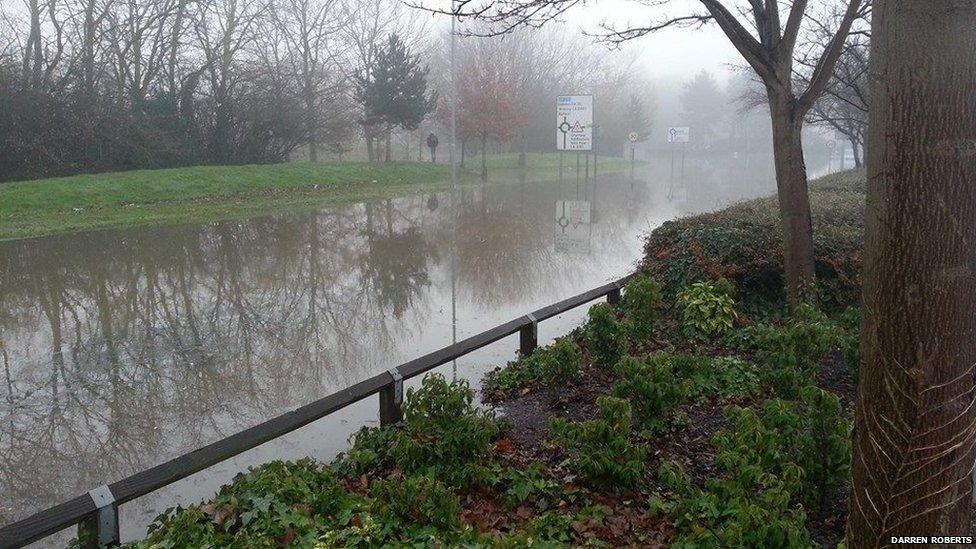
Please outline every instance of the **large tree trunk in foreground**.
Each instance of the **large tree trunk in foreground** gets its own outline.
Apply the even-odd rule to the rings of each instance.
[[[806,293],[815,282],[813,239],[807,176],[802,147],[801,133],[803,121],[801,116],[796,114],[791,95],[778,96],[771,90],[769,99],[771,112],[775,167],[780,217],[784,240],[783,245],[785,279],[788,297],[792,306],[805,299]]]
[[[925,3],[917,0],[875,0],[873,17],[872,104],[868,158],[868,205],[863,317],[861,338],[862,360],[854,440],[853,487],[847,535],[850,547],[874,547],[892,542],[891,536],[968,535],[976,422],[974,369],[976,357],[976,91],[976,0]]]

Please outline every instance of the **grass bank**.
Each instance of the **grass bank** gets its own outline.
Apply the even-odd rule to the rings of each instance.
[[[449,183],[449,169],[442,165],[411,163],[376,164],[358,163],[302,164],[229,166],[206,166],[159,170],[147,170],[88,175],[0,184],[0,238],[12,238],[59,233],[106,227],[116,227],[231,218],[284,210],[311,207],[327,203],[360,200],[373,197],[444,187]]]
[[[641,274],[625,288],[619,304],[594,304],[585,324],[551,344],[494,370],[485,378],[484,401],[503,406],[504,416],[476,407],[469,385],[429,374],[420,389],[407,391],[404,421],[394,427],[363,429],[353,437],[350,451],[328,464],[307,460],[269,463],[240,476],[207,503],[164,512],[138,547],[203,546],[283,546],[318,547],[408,546],[516,547],[529,546],[813,547],[838,545],[844,530],[857,359],[857,308],[838,309],[847,295],[829,295],[841,286],[827,279],[821,295],[839,307],[832,315],[805,304],[789,315],[777,300],[776,264],[755,247],[775,242],[775,202],[761,200],[737,205],[722,212],[670,223],[650,235]],[[820,230],[818,252],[833,257],[841,244],[854,242],[858,220],[854,214],[863,199],[863,175],[846,174],[817,183],[814,202]],[[711,259],[715,238],[742,250]],[[685,254],[676,247],[678,240],[703,249]],[[716,269],[732,278],[711,278],[709,269]],[[736,264],[742,251],[757,260]],[[773,237],[746,244],[772,230]]]
[[[0,239],[20,238],[101,228],[215,220],[318,207],[324,204],[347,202],[442,189],[449,185],[450,168],[443,164],[404,162],[388,163],[336,162],[233,166],[207,166],[97,174],[0,184]],[[517,155],[490,155],[489,182],[502,183],[550,177],[557,169],[553,163],[554,155],[529,154],[526,168],[517,168]],[[460,172],[461,182],[477,181],[477,172],[471,166]],[[621,159],[605,161],[607,171]]]

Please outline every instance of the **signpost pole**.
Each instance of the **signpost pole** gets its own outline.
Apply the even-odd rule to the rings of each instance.
[[[559,180],[561,184],[563,180],[563,152],[561,149],[559,152],[558,150],[559,168]]]
[[[685,155],[686,151],[687,143],[682,143],[681,164],[680,182],[682,189],[684,189],[685,161]]]
[[[632,141],[630,148],[630,177],[633,181],[634,175],[635,153],[635,146]]]
[[[597,158],[598,154],[597,150],[598,126],[594,126],[593,143],[592,147],[593,151],[593,180],[595,184],[597,177]]]
[[[674,164],[675,156],[674,152],[675,146],[673,140],[670,145],[671,151],[671,162],[670,169],[669,188],[668,199],[670,200],[673,196],[674,170]]]
[[[576,159],[576,176],[577,186],[579,185],[580,179],[580,154],[581,153],[577,152]]]

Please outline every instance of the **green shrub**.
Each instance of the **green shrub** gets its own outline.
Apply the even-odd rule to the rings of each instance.
[[[664,432],[668,429],[667,415],[669,411],[683,400],[689,390],[689,383],[676,377],[667,356],[658,355],[643,358],[625,357],[614,366],[619,380],[613,386],[613,396],[627,399],[631,404],[635,421],[638,425],[652,433]]]
[[[608,367],[616,363],[624,351],[626,334],[624,328],[616,318],[613,307],[607,303],[601,303],[590,308],[588,321],[584,328],[584,338],[590,355],[596,364]]]
[[[808,305],[801,305],[796,308],[790,321],[784,325],[762,324],[748,327],[729,334],[724,341],[729,345],[755,351],[763,380],[773,388],[777,396],[790,400],[798,398],[800,389],[812,383],[821,359],[832,349],[856,348],[856,332],[852,335],[839,324],[831,321],[821,312]]]
[[[582,361],[581,351],[569,336],[558,339],[550,346],[538,350],[528,359],[536,362],[542,378],[548,385],[565,385],[579,377]]]
[[[346,524],[362,499],[347,493],[330,467],[306,458],[293,462],[273,461],[238,475],[231,484],[223,486],[210,503],[185,508],[168,509],[150,525],[147,539],[135,545],[149,547],[189,547],[220,546],[277,547],[279,539],[287,535],[294,535],[295,543],[312,545],[323,532]]]
[[[648,276],[637,276],[625,286],[623,294],[618,307],[623,313],[633,341],[638,342],[645,341],[654,329],[657,315],[657,308],[661,303],[661,297],[662,289],[661,285]]]
[[[787,470],[795,468],[801,472],[795,486],[786,487],[798,496],[804,504],[811,508],[823,509],[829,498],[847,481],[850,464],[850,423],[842,414],[839,398],[816,387],[803,387],[798,402],[775,399],[766,402],[759,413],[751,409],[729,408],[733,429],[716,434],[714,443],[719,452],[715,461],[727,471],[742,471],[755,470],[785,478],[791,477]]]
[[[538,500],[551,501],[554,505],[563,496],[567,495],[561,484],[545,476],[545,466],[537,462],[521,469],[496,467],[486,475],[486,483],[504,493],[504,502],[509,509],[513,509],[531,498]]]
[[[676,376],[689,382],[688,398],[717,397],[721,399],[739,399],[758,394],[761,390],[757,367],[753,363],[730,357],[716,357],[680,355],[669,357]]]
[[[565,385],[579,377],[582,364],[582,356],[580,350],[571,337],[558,338],[552,345],[539,348],[531,355],[509,363],[505,368],[489,372],[485,382],[485,392],[506,394],[526,386],[536,381],[541,381],[550,386]]]
[[[356,436],[348,460],[359,472],[393,464],[409,474],[427,474],[453,485],[466,485],[473,480],[477,465],[487,457],[492,443],[500,434],[502,426],[491,411],[479,410],[473,403],[473,393],[466,380],[447,381],[441,374],[428,374],[418,389],[408,389],[403,407],[404,421],[397,426],[383,429],[363,429]]]
[[[461,508],[457,498],[441,481],[424,476],[410,476],[405,478],[377,479],[371,482],[370,487],[372,498],[370,510],[375,517],[395,527],[397,522],[423,526],[430,526],[438,530],[450,530],[459,527],[458,515]]]
[[[616,489],[631,488],[639,480],[644,469],[645,448],[630,443],[632,406],[625,400],[612,397],[599,397],[596,402],[601,414],[600,418],[576,423],[557,418],[550,418],[550,427],[554,441],[563,446],[569,456],[568,466],[597,487]]]
[[[673,462],[664,462],[659,469],[659,476],[663,484],[672,490],[673,496],[668,502],[652,496],[651,508],[665,511],[672,518],[677,534],[670,547],[681,548],[720,547],[765,547],[806,549],[813,546],[805,526],[805,515],[801,507],[791,504],[789,491],[780,478],[768,474],[736,476],[707,480],[703,488],[696,486],[679,465]]]
[[[734,300],[727,292],[731,287],[726,283],[699,282],[691,285],[679,292],[677,296],[677,305],[682,315],[686,334],[690,336],[700,336],[709,337],[722,334],[731,329],[736,315],[734,308]]]

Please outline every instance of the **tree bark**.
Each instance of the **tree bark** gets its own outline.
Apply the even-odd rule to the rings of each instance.
[[[972,483],[970,476],[976,457],[976,411],[974,407],[976,352],[976,115],[976,0],[925,2],[905,0],[876,0],[873,13],[872,101],[868,155],[868,199],[861,335],[862,360],[853,446],[853,484],[847,537],[850,548],[886,546],[893,535],[968,535]]]
[[[801,137],[803,117],[796,113],[794,102],[790,96],[770,90],[769,99],[771,114],[775,168],[777,184],[777,191],[783,237],[784,268],[787,296],[792,306],[804,300],[815,281],[812,228],[807,176],[803,154]]]

